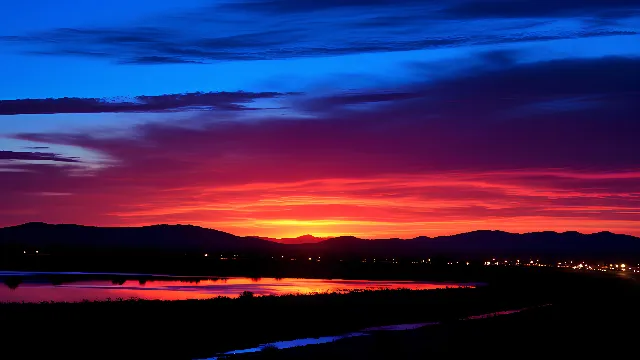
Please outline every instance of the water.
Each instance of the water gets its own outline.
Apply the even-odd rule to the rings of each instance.
[[[470,284],[400,281],[338,280],[285,278],[245,278],[241,277],[219,278],[197,277],[178,277],[161,275],[104,273],[97,274],[77,273],[0,272],[0,302],[38,302],[45,301],[68,302],[78,302],[86,300],[128,299],[132,298],[158,300],[208,299],[220,296],[237,297],[245,290],[258,295],[303,294],[330,292],[342,292],[365,289],[405,289],[421,290],[467,286],[474,286]]]
[[[400,331],[417,329],[423,327],[433,325],[437,325],[441,323],[437,322],[426,322],[428,323],[405,324],[393,325],[374,327],[367,328],[362,331],[364,332],[379,331]]]
[[[275,342],[261,345],[256,347],[244,349],[229,351],[210,358],[202,360],[216,360],[222,358],[227,355],[257,352],[261,351],[266,348],[271,347],[279,349],[284,349],[301,346],[322,344],[353,337],[366,336],[372,332],[383,331],[402,331],[418,329],[423,327],[430,326],[439,325],[441,322],[427,322],[423,323],[403,324],[364,328],[359,331],[336,336],[327,336],[315,338],[305,338],[293,340]],[[473,320],[484,319],[518,313],[532,308],[522,308],[518,309],[508,310],[470,316],[461,320]],[[550,306],[550,304],[542,305],[543,306]]]
[[[221,355],[227,355],[247,353],[262,351],[266,346],[274,347],[278,349],[285,349],[295,347],[310,345],[314,345],[332,342],[338,340],[353,337],[369,335],[367,333],[360,332],[356,332],[338,336],[329,336],[314,338],[307,338],[284,341],[280,341],[267,344],[252,348],[230,351]],[[213,360],[218,359],[218,357],[212,357],[204,360]]]

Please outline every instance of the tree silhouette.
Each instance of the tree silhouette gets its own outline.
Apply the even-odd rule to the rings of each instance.
[[[21,277],[17,277],[13,276],[12,277],[8,277],[4,279],[4,283],[9,289],[13,290],[17,289],[19,285],[23,282]]]
[[[253,292],[245,290],[245,291],[242,292],[239,297],[241,299],[250,299],[255,297],[253,296],[255,296]]]

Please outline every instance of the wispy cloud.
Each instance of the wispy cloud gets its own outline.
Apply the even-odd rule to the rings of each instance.
[[[429,2],[412,0],[398,1],[369,0],[363,1],[259,0],[255,1],[237,1],[203,8],[199,11],[166,16],[140,24],[116,27],[61,28],[30,34],[7,34],[0,39],[5,44],[17,45],[19,51],[60,56],[76,56],[108,59],[127,64],[193,64],[237,60],[261,60],[332,56],[378,52],[385,52],[510,43],[609,36],[637,35],[637,28],[622,24],[617,19],[637,15],[638,8],[625,1],[577,1],[571,0],[549,1],[482,1],[444,0]],[[598,20],[598,26],[591,26]],[[606,16],[607,22],[600,21]]]
[[[198,92],[196,93],[170,94],[151,96],[138,96],[130,98],[101,99],[93,98],[68,98],[0,100],[0,115],[38,114],[77,113],[115,113],[138,112],[161,112],[176,111],[188,109],[209,109],[237,111],[238,110],[255,110],[249,104],[258,99],[273,99],[294,93],[262,92],[210,92],[206,93]]]
[[[442,11],[455,18],[476,18],[481,17],[504,18],[537,18],[594,16],[597,17],[625,17],[640,14],[640,6],[625,0],[569,0],[547,1],[525,0],[512,1],[508,0],[463,0],[459,1],[450,1],[451,5]]]
[[[42,161],[46,161],[63,162],[72,163],[79,162],[78,159],[61,156],[60,154],[39,152],[27,152],[5,151],[0,151],[0,160],[13,160]]]

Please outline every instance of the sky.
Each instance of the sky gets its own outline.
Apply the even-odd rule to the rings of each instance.
[[[76,1],[36,0],[4,4],[0,23],[0,227],[35,221],[103,226],[136,226],[156,224],[192,224],[244,235],[275,237],[356,235],[367,238],[434,236],[484,229],[518,232],[544,231],[616,232],[640,236],[640,3],[624,0],[433,0],[288,0]]]

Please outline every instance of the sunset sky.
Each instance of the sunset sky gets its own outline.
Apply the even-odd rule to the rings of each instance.
[[[184,0],[180,1],[122,0],[32,0],[3,2],[0,21],[0,227],[35,221],[106,226],[133,226],[166,223],[195,224],[238,234],[276,237],[353,235],[371,238],[453,234],[482,228],[521,232],[546,230],[640,234],[640,4],[626,0],[388,0]]]

